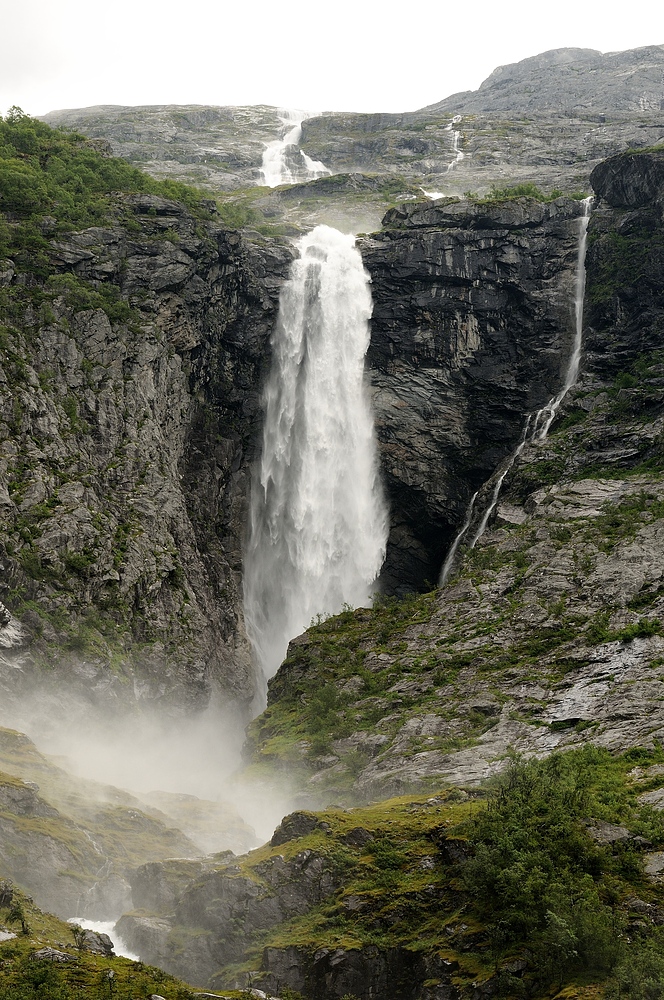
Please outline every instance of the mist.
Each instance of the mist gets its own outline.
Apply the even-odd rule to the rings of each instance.
[[[214,697],[206,710],[196,714],[176,714],[155,704],[134,702],[94,705],[65,682],[48,681],[33,690],[4,699],[0,709],[0,726],[27,734],[40,752],[53,758],[53,762],[75,777],[98,783],[99,802],[108,798],[104,785],[123,789],[154,806],[149,796],[154,793],[194,796],[207,802],[227,804],[255,833],[254,847],[268,840],[281,819],[290,810],[297,791],[286,782],[280,787],[271,781],[269,788],[244,774],[242,753],[248,714],[243,706]],[[215,846],[215,851],[235,847],[222,841]]]

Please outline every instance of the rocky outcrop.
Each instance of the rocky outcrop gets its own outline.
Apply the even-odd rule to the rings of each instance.
[[[164,889],[164,873],[161,866],[149,866],[138,870],[133,881],[135,906],[151,903],[152,914],[137,912],[125,914],[117,924],[118,933],[142,959],[203,985],[222,967],[242,960],[248,939],[279,924],[306,913],[337,889],[342,874],[335,869],[334,862],[317,852],[305,848],[289,858],[276,854],[246,870],[230,859],[221,868],[212,861],[194,878],[190,868],[178,867],[176,862],[169,862],[168,889]],[[187,941],[186,949],[173,946],[184,937]]]
[[[631,154],[610,162],[596,177],[598,201],[589,224],[583,361],[579,382],[569,394],[547,438],[528,441],[507,478],[487,530],[473,551],[462,551],[456,574],[441,591],[323,622],[292,642],[287,660],[270,683],[269,710],[250,730],[250,752],[291,774],[299,754],[303,809],[328,801],[359,801],[418,788],[433,789],[439,780],[475,785],[502,768],[511,751],[540,756],[587,741],[615,750],[656,744],[664,730],[659,692],[664,660],[664,493],[662,489],[664,414],[664,370],[661,352],[664,257],[662,210],[655,197],[643,205],[643,177],[654,193],[659,183],[661,154],[645,153],[637,169]],[[494,398],[498,407],[513,397],[517,428],[532,404],[517,392],[539,376],[533,371],[513,388],[506,368]],[[414,336],[399,343],[400,387],[414,384],[418,344]],[[413,419],[412,407],[401,406],[401,424],[412,425],[407,444],[443,433]],[[486,511],[496,480],[492,476],[477,497],[476,511]],[[491,381],[476,389],[469,410],[482,409]],[[291,741],[283,742],[286,718],[299,720]],[[412,240],[431,233],[424,226],[399,238]],[[445,392],[462,383],[452,369]],[[432,374],[427,370],[420,398],[431,388]],[[376,281],[377,317],[381,316],[379,274]],[[378,432],[384,441],[378,390]],[[373,377],[380,388],[383,371],[377,366]],[[491,428],[490,413],[483,413],[483,426]],[[411,453],[402,447],[404,470]],[[394,266],[395,288],[402,273]],[[404,365],[410,349],[413,367]],[[415,499],[401,509],[416,509]]]
[[[520,439],[525,414],[546,404],[563,382],[574,328],[573,303],[581,205],[565,198],[546,204],[524,200],[480,204],[461,202],[406,205],[387,213],[382,233],[359,241],[364,263],[371,275],[374,304],[369,360],[377,432],[390,507],[391,531],[383,580],[387,590],[418,587],[437,579],[444,554],[460,524],[470,497]]]
[[[398,1000],[458,1000],[460,992],[451,979],[457,967],[456,963],[439,956],[422,955],[403,948],[380,949],[374,945],[361,948],[320,948],[313,955],[298,947],[280,948],[267,948],[263,951],[261,984],[265,989],[276,992],[285,983],[305,996],[333,1000],[346,996],[361,998],[388,996]]]
[[[595,168],[591,176],[591,182],[597,195],[613,208],[636,210],[650,208],[661,211],[664,197],[664,149],[654,149],[630,154],[614,156],[604,161]]]
[[[205,706],[213,689],[246,704],[255,695],[255,676],[241,618],[240,579],[249,465],[258,423],[259,397],[280,287],[293,253],[288,247],[269,241],[248,242],[213,221],[198,221],[181,204],[151,195],[119,196],[116,223],[51,239],[50,277],[40,286],[6,262],[1,280],[14,312],[5,315],[7,348],[0,378],[0,424],[4,441],[0,458],[3,527],[0,540],[5,600],[32,644],[4,657],[22,670],[5,665],[0,681],[6,691],[29,688],[45,660],[67,661],[68,682],[89,700],[157,699],[182,708]]]
[[[664,66],[664,45],[652,45],[625,51],[605,53],[590,49],[572,48],[555,49],[495,69],[476,91],[457,93],[426,109],[429,113],[446,111],[454,113],[547,111],[565,114],[584,112],[629,112],[660,111],[664,106],[664,88],[662,77]]]

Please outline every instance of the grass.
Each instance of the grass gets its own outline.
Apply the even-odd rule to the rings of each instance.
[[[614,846],[594,840],[591,827],[599,821],[623,825],[636,836],[646,837],[654,850],[664,845],[664,819],[637,799],[645,784],[635,775],[664,760],[662,750],[634,750],[615,757],[604,749],[588,746],[539,761],[514,760],[504,775],[473,795],[449,787],[428,798],[406,796],[350,810],[330,808],[313,815],[320,821],[312,832],[275,847],[267,845],[239,860],[241,873],[268,892],[271,882],[262,880],[268,860],[281,854],[287,864],[295,858],[319,859],[329,881],[319,900],[311,899],[308,911],[246,939],[244,963],[222,972],[214,980],[222,984],[241,971],[259,968],[263,948],[298,948],[304,971],[320,948],[402,950],[407,954],[444,955],[456,970],[454,979],[462,997],[472,995],[472,983],[498,976],[510,989],[503,995],[539,997],[577,983],[592,982],[615,988],[622,969],[647,967],[650,950],[644,943],[662,933],[650,923],[636,939],[626,933],[633,899],[657,904],[658,890],[644,874],[642,847],[637,840]],[[518,976],[509,971],[516,957],[521,964]],[[348,834],[359,828],[364,832],[360,842]],[[243,934],[239,924],[231,933]]]
[[[122,958],[105,958],[78,949],[73,926],[43,912],[19,889],[14,886],[12,904],[0,909],[0,926],[11,928],[17,934],[14,939],[0,943],[0,995],[6,1000],[76,1000],[83,996],[92,1000],[131,1000],[156,994],[168,1000],[192,1000],[192,991],[187,985],[158,969]],[[44,947],[51,947],[69,956],[70,960],[61,964],[34,958],[35,952]],[[26,934],[12,917],[12,911],[23,914]]]

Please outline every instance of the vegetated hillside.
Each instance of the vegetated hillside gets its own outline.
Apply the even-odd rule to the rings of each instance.
[[[295,813],[285,818],[266,847],[197,872],[175,861],[138,870],[132,882],[136,911],[119,921],[122,934],[146,959],[191,980],[224,989],[252,985],[287,997],[286,989],[320,1000],[349,996],[452,1000],[474,996],[543,997],[568,987],[570,996],[599,996],[596,983],[605,985],[609,996],[644,996],[642,980],[662,974],[660,882],[652,873],[663,867],[664,820],[647,802],[663,779],[662,752],[637,749],[615,758],[607,750],[590,747],[526,764],[513,762],[504,778],[487,793],[448,787],[427,798],[406,796],[360,808]]]
[[[201,185],[221,197],[223,217],[240,225],[274,225],[291,234],[321,222],[366,233],[378,228],[383,211],[401,198],[419,199],[424,191],[458,196],[469,190],[485,194],[494,184],[536,183],[548,191],[557,188],[567,193],[586,188],[590,172],[601,159],[627,148],[652,145],[663,138],[661,73],[663,47],[656,46],[605,55],[589,50],[559,49],[495,70],[476,92],[459,94],[424,109],[403,114],[327,113],[305,120],[299,145],[307,155],[324,163],[339,179],[326,178],[273,191],[257,187],[264,146],[284,133],[275,107],[238,108],[181,106],[105,107],[55,111],[44,117],[49,123],[67,126],[110,143],[114,151],[158,177],[171,177]]]
[[[246,702],[254,696],[256,681],[240,616],[239,578],[249,451],[254,435],[267,340],[274,320],[279,286],[293,253],[288,247],[258,238],[251,244],[214,220],[215,205],[181,183],[158,182],[81,137],[58,132],[15,111],[0,123],[0,472],[2,599],[19,621],[2,642],[11,647],[21,629],[28,644],[5,656],[0,686],[29,692],[44,665],[67,666],[67,680],[87,700],[161,699],[180,707],[205,705],[213,688]]]
[[[115,956],[110,938],[62,921],[40,910],[29,897],[7,879],[0,880],[0,993],[4,1000],[79,1000],[82,996],[94,1000],[107,1000],[112,997],[118,1000],[156,995],[168,1000],[192,1000],[193,994],[191,988],[161,970]]]

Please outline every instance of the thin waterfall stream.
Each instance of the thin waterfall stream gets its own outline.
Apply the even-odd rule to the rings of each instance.
[[[491,498],[467,544],[467,549],[473,549],[483,534],[498,503],[503,483],[527,443],[535,441],[544,441],[564,398],[577,381],[582,353],[583,313],[585,290],[585,261],[587,241],[587,232],[593,197],[583,200],[583,213],[579,219],[579,240],[575,273],[574,292],[574,335],[570,357],[563,386],[557,394],[543,407],[534,413],[528,414],[518,444],[501,465],[491,492]],[[454,569],[459,548],[466,538],[474,521],[476,501],[480,490],[472,496],[461,528],[455,537],[444,561],[439,578],[439,586],[443,586],[448,580]]]
[[[245,555],[244,604],[247,631],[265,676],[272,676],[285,656],[289,640],[304,631],[317,616],[338,613],[346,604],[355,607],[370,603],[373,586],[384,560],[388,526],[378,469],[378,460],[364,369],[372,307],[369,280],[353,237],[326,226],[318,226],[298,242],[300,254],[282,291],[277,325],[272,340],[272,367],[265,390],[262,453],[253,481],[248,544]]]

